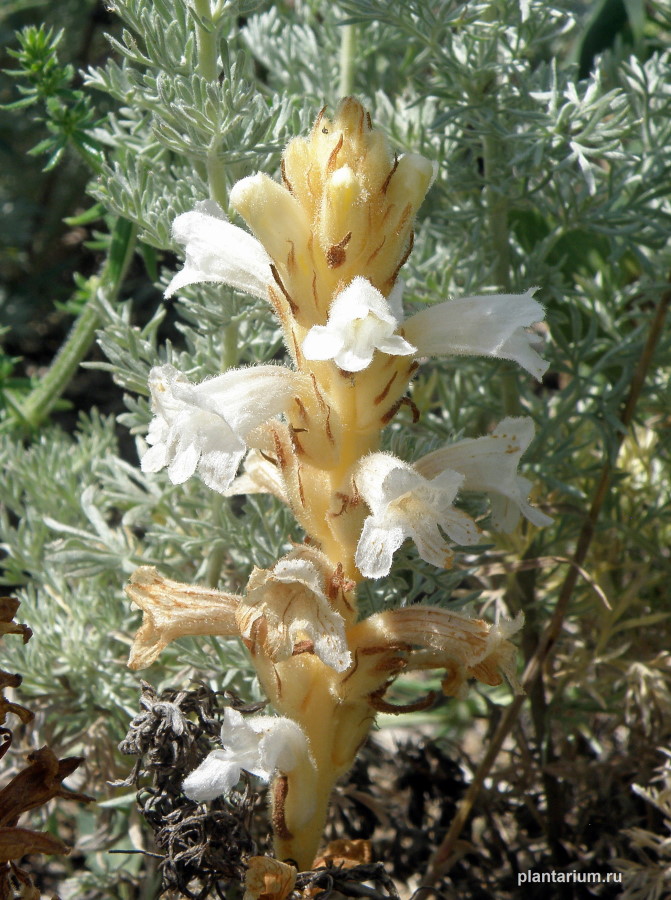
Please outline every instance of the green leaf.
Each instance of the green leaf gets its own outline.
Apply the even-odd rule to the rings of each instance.
[[[70,226],[79,226],[86,225],[99,220],[104,216],[105,210],[104,206],[100,203],[96,203],[87,210],[77,216],[67,217],[63,219],[64,223]]]

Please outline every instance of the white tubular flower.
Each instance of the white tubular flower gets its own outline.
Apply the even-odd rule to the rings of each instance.
[[[393,313],[389,301],[365,278],[357,275],[348,286],[336,296],[331,305],[326,326],[312,326],[303,343],[303,353],[308,360],[322,360],[333,359],[341,369],[351,372],[357,372],[369,367],[376,349],[391,355],[409,355],[416,352],[416,348],[399,335],[394,333],[400,323]]]
[[[479,530],[473,520],[465,513],[455,508],[453,502],[464,480],[464,476],[455,471],[445,470],[431,480],[426,479],[410,465],[390,455],[382,453],[374,453],[363,459],[355,477],[357,488],[373,514],[365,520],[356,551],[355,563],[362,574],[369,578],[379,578],[389,573],[394,553],[408,537],[413,540],[421,557],[428,562],[441,567],[449,567],[454,554],[439,530],[439,525],[457,544],[466,545],[479,541]]]
[[[298,376],[287,368],[269,365],[231,370],[195,385],[170,364],[151,369],[149,380],[154,416],[147,433],[147,441],[151,446],[141,459],[141,469],[146,472],[156,472],[166,466],[172,484],[182,484],[197,471],[208,486],[221,493],[226,492],[246,451],[246,438],[254,428],[283,411],[295,392]]]
[[[470,297],[444,302],[427,308],[407,319],[404,325],[405,336],[418,347],[418,355],[435,356],[446,355],[487,356],[515,361],[539,381],[549,366],[531,346],[538,339],[524,329],[545,318],[543,307],[532,297],[537,288],[532,288],[520,295],[506,294]]]
[[[272,281],[270,266],[271,260],[259,241],[242,229],[228,222],[221,208],[211,200],[196,204],[195,210],[180,215],[173,221],[172,232],[174,240],[185,246],[186,257],[183,269],[175,275],[165,291],[165,296],[169,297],[185,286],[205,282],[223,283],[256,297],[267,299],[266,285]]]
[[[288,718],[262,715],[246,716],[229,707],[225,709],[221,737],[225,749],[212,751],[200,765],[183,781],[183,790],[187,797],[197,802],[208,802],[221,795],[230,793],[237,783],[243,770],[268,782],[276,771],[289,773],[303,760],[310,757],[307,739],[299,725]]]
[[[433,478],[445,469],[459,472],[464,478],[462,490],[486,492],[491,498],[491,525],[496,531],[510,532],[516,527],[521,513],[536,526],[541,527],[553,523],[551,518],[529,504],[527,500],[531,486],[530,482],[516,473],[522,456],[529,446],[534,436],[534,423],[529,417],[509,418],[501,421],[492,434],[476,439],[465,439],[430,453],[414,463],[414,468],[426,478]]]
[[[351,655],[348,649],[343,618],[330,604],[324,590],[325,563],[319,564],[319,555],[313,551],[310,558],[299,552],[280,560],[272,570],[255,569],[249,579],[246,593],[237,612],[239,630],[243,638],[251,640],[257,630],[264,635],[266,653],[275,661],[287,659],[293,655],[297,646],[308,642],[316,656],[324,663],[338,672],[343,672],[352,664]],[[257,623],[264,620],[265,628],[259,629]]]

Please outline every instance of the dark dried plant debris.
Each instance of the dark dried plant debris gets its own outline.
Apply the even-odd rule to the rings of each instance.
[[[19,860],[29,854],[67,854],[70,848],[55,835],[19,826],[19,819],[25,813],[42,806],[54,798],[60,798],[90,803],[94,798],[64,788],[62,782],[78,768],[84,758],[74,757],[60,760],[47,745],[30,753],[27,757],[27,764],[0,789],[0,900],[39,900],[41,893],[35,886],[29,873],[17,865]],[[18,688],[21,683],[21,676],[0,670],[0,760],[5,754],[13,742],[13,730],[4,726],[8,715],[16,716],[24,725],[30,723],[34,717],[31,711],[7,699],[3,692],[5,688]],[[16,598],[0,596],[0,637],[10,634],[20,635],[26,644],[33,635],[29,626],[15,623],[13,619],[20,604]]]
[[[352,897],[365,897],[371,900],[401,900],[393,880],[386,871],[382,863],[369,863],[348,868],[337,866],[327,866],[301,873],[297,876],[295,889],[290,899],[310,897],[314,900],[336,900],[339,896]]]
[[[212,896],[222,898],[236,894],[244,877],[246,858],[257,853],[257,842],[252,836],[255,814],[260,803],[259,795],[247,783],[243,792],[202,805],[189,800],[182,792],[182,781],[218,743],[223,714],[220,695],[202,683],[194,690],[165,690],[158,697],[152,685],[142,682],[141,711],[132,721],[127,736],[120,746],[121,752],[139,757],[129,777],[114,786],[137,786],[137,802],[143,816],[153,831],[156,845],[161,854],[162,892],[178,891],[180,896],[197,900]],[[260,707],[245,706],[227,691],[225,696],[231,704],[242,711],[252,712]]]

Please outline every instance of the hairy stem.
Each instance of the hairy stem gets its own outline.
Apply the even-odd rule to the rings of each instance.
[[[217,64],[218,54],[218,30],[212,27],[207,28],[200,23],[199,18],[206,21],[210,19],[210,9],[209,0],[194,0],[193,6],[196,13],[195,23],[196,28],[197,64],[197,73],[209,81],[216,81],[218,74]]]
[[[353,94],[355,74],[356,34],[356,27],[352,24],[342,25],[341,36],[340,57],[339,61],[340,67],[340,76],[338,89],[340,98]]]

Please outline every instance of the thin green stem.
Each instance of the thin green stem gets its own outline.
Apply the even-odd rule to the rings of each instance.
[[[228,193],[223,164],[218,151],[218,145],[221,137],[215,136],[213,139],[208,152],[206,164],[208,185],[211,199],[217,202],[222,209],[226,210],[228,205]]]
[[[81,362],[86,356],[95,338],[96,331],[100,326],[101,320],[96,301],[99,293],[104,293],[107,299],[114,299],[119,293],[135,248],[136,227],[126,220],[118,218],[114,226],[109,256],[101,274],[90,280],[90,294],[87,302],[49,368],[39,383],[17,410],[17,417],[32,429],[37,428],[49,414],[67,387]]]
[[[197,55],[197,73],[210,82],[217,81],[219,74],[219,39],[221,28],[221,22],[212,21],[212,13],[209,0],[194,0]],[[227,186],[219,150],[221,135],[213,135],[207,154],[205,166],[211,199],[217,202],[223,209],[227,209],[228,195]],[[209,27],[205,27],[199,20],[209,22]]]
[[[510,243],[508,223],[508,199],[501,187],[505,174],[505,166],[501,156],[502,141],[496,134],[490,132],[483,136],[483,149],[485,176],[485,198],[489,230],[494,263],[493,267],[494,281],[503,292],[511,292],[511,278]],[[506,415],[513,416],[522,414],[516,370],[512,364],[504,364],[502,379],[502,405]]]
[[[352,94],[354,89],[356,47],[357,40],[356,27],[352,24],[342,25],[341,34],[340,59],[339,58],[340,75],[338,91],[341,98]]]
[[[222,568],[226,557],[226,547],[223,541],[219,540],[214,540],[209,551],[206,566],[206,582],[210,588],[215,588],[218,586]],[[219,520],[224,502],[223,496],[219,494],[215,494],[211,503],[211,521],[215,522]]]
[[[218,56],[218,29],[204,27],[199,20],[209,21],[211,16],[209,0],[194,0],[197,55],[197,73],[209,81],[215,81],[218,76],[217,62]]]

